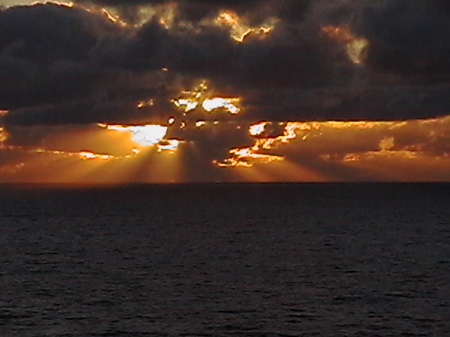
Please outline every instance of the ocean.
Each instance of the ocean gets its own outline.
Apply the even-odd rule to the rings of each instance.
[[[262,184],[238,184],[139,185],[113,186],[5,185],[0,187],[0,336],[40,337],[139,336],[252,336],[345,336],[372,337],[427,336],[450,337],[450,184],[446,183]]]

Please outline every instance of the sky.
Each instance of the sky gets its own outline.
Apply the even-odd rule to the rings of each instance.
[[[19,0],[0,0],[0,183],[104,183],[265,182],[288,181],[313,182],[364,181],[450,181],[450,6],[446,0],[137,0],[84,0],[51,2]]]

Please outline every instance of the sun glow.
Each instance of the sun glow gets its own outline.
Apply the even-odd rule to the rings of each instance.
[[[87,160],[92,159],[101,159],[105,160],[114,158],[115,157],[107,154],[98,154],[88,151],[80,151],[79,154],[80,158]]]
[[[140,145],[145,146],[149,146],[157,144],[164,139],[167,133],[168,126],[156,125],[157,124],[138,125],[111,125],[100,123],[99,122],[98,126],[110,130],[132,133],[132,140]]]
[[[211,112],[217,109],[223,109],[230,113],[231,114],[237,114],[241,111],[240,110],[237,106],[239,102],[239,98],[230,98],[214,97],[216,98],[205,99],[202,104],[203,109],[208,112]]]
[[[71,1],[60,1],[53,0],[49,1],[44,1],[44,3],[50,3],[64,6],[69,7],[74,7],[75,4]]]
[[[128,129],[133,133],[132,139],[136,142],[142,145],[147,146],[156,144],[162,140],[163,140],[167,132],[167,127],[158,125],[144,125],[142,126],[133,126]]]
[[[272,154],[267,154],[258,152],[259,148],[255,147],[244,147],[240,148],[234,148],[229,151],[230,157],[221,162],[219,161],[214,161],[215,164],[220,167],[241,167],[248,168],[253,167],[255,163],[263,163],[265,164],[276,161],[281,161],[285,158],[283,156]]]
[[[263,134],[266,128],[266,127],[269,123],[264,121],[257,124],[251,125],[249,128],[249,134],[254,137],[259,136]]]
[[[435,119],[399,121],[332,121],[280,122],[260,121],[245,128],[242,122],[225,123],[214,125],[214,122],[195,118],[178,134],[178,127],[172,130],[171,139],[164,131],[143,140],[145,145],[137,145],[131,139],[133,127],[147,125],[104,124],[85,126],[35,128],[45,134],[40,147],[29,147],[10,144],[18,134],[25,135],[27,131],[21,127],[7,130],[12,135],[10,141],[6,133],[6,128],[0,128],[0,134],[4,142],[8,139],[8,145],[2,145],[9,159],[0,165],[1,181],[127,182],[134,181],[159,182],[176,182],[187,181],[195,175],[196,165],[209,165],[208,168],[216,167],[216,178],[252,181],[332,181],[355,180],[409,180],[446,181],[450,178],[450,154],[448,144],[450,116]],[[230,144],[227,156],[202,156],[199,150],[210,149],[209,140],[215,141],[217,136],[219,145]],[[220,140],[225,134],[244,142],[251,141],[249,146]],[[199,138],[193,133],[197,128],[202,128]],[[211,130],[216,136],[208,137]],[[232,133],[242,127],[242,132]]]
[[[240,102],[240,98],[234,97],[217,97],[209,88],[206,81],[202,81],[192,90],[184,90],[180,98],[172,100],[173,104],[185,113],[191,112],[200,108],[207,113],[219,111],[225,111],[233,115],[239,114],[241,110],[239,106]]]
[[[177,139],[165,139],[167,140],[162,140],[157,144],[158,152],[166,152],[173,153],[177,150],[180,143],[181,142]]]
[[[297,137],[296,129],[303,123],[290,122],[286,124],[282,135],[274,137],[261,138],[260,136],[264,133],[266,128],[271,123],[267,122],[260,122],[249,127],[249,135],[256,138],[257,138],[253,146],[247,147],[234,148],[229,151],[230,157],[221,162],[217,161],[214,163],[220,167],[252,167],[255,162],[269,163],[276,161],[281,161],[285,158],[281,155],[268,153],[268,150],[272,150],[279,143],[287,143]]]
[[[83,3],[82,5],[80,4],[75,4],[71,2],[72,3],[65,4],[67,3],[63,3],[61,4],[69,7],[73,7],[77,6],[88,12],[96,14],[103,16],[111,22],[115,24],[119,25],[123,27],[127,27],[131,25],[121,19],[118,14],[114,13],[114,11],[112,8],[102,7],[97,6],[92,4]]]
[[[276,22],[276,19],[272,18],[269,19],[259,27],[253,27],[249,25],[235,13],[231,11],[221,11],[215,20],[215,23],[222,26],[228,26],[230,30],[230,34],[233,40],[239,43],[243,43],[248,36],[253,36],[259,38],[263,38],[272,31]]]
[[[206,121],[204,120],[198,120],[197,122],[196,120],[195,126],[198,128],[200,128],[206,125]]]
[[[183,110],[187,113],[188,112],[195,110],[198,107],[199,103],[188,99],[181,98],[177,100],[173,100],[174,105]]]
[[[103,7],[100,11],[101,13],[107,17],[107,19],[111,21],[112,22],[124,27],[128,26],[128,25],[125,21],[121,20],[119,16],[117,15],[112,14],[108,9],[104,8]]]
[[[253,146],[232,148],[229,152],[229,157],[222,161],[214,161],[220,167],[251,167],[257,162],[268,163],[276,161],[282,161],[285,156],[272,153],[272,151],[282,145],[288,144],[295,140],[302,141],[307,141],[309,137],[321,137],[325,132],[329,132],[348,129],[349,130],[366,130],[379,128],[380,129],[386,128],[392,130],[406,126],[404,121],[391,122],[377,121],[352,121],[348,122],[332,121],[321,122],[317,121],[307,122],[297,122],[275,123],[283,126],[283,130],[281,134],[271,135],[268,129],[273,122],[264,121],[249,126],[249,135],[255,138]],[[393,148],[395,140],[393,137],[384,137],[379,142],[379,147],[381,151],[388,151]],[[356,160],[359,156],[349,154],[347,160]],[[324,156],[327,160],[331,157]]]
[[[145,108],[143,107],[153,106],[154,104],[154,100],[152,99],[145,101],[139,101],[136,106],[140,109]]]
[[[98,123],[97,125],[108,130],[123,132],[128,132],[132,134],[132,140],[136,143],[143,147],[156,146],[158,153],[167,152],[172,153],[176,151],[180,143],[179,139],[167,139],[166,137],[168,129],[168,126],[154,124],[138,125],[110,125],[102,123]],[[132,153],[136,155],[140,153],[140,149],[133,149]]]
[[[5,130],[4,127],[0,127],[0,147],[3,147],[4,145],[4,144],[8,138],[8,134]]]
[[[236,169],[236,175],[247,179],[268,180],[281,173],[276,171],[287,166],[283,163],[291,163],[292,176],[288,177],[283,173],[280,178],[302,180],[301,172],[305,173],[313,181],[345,181],[349,180],[364,181],[380,180],[385,181],[448,181],[450,177],[450,153],[448,147],[450,116],[432,119],[400,121],[324,121],[298,122],[260,122],[249,126],[249,135],[255,138],[253,145],[246,147],[237,147],[229,150],[229,157],[224,160],[214,162],[218,167]],[[309,168],[301,163],[311,164]],[[274,163],[267,166],[259,164]]]
[[[28,153],[45,154],[60,156],[67,157],[77,157],[82,160],[103,160],[122,159],[129,158],[138,153],[132,152],[132,155],[122,156],[117,156],[105,153],[97,153],[90,151],[85,150],[77,152],[72,151],[56,150],[47,149],[41,148],[36,149],[32,149],[28,150],[24,149],[23,150]],[[22,148],[16,147],[17,150]]]

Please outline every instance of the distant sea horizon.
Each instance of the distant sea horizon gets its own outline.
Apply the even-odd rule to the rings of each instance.
[[[0,187],[39,186],[72,187],[116,187],[139,186],[205,186],[209,185],[213,186],[230,185],[236,186],[277,185],[362,185],[450,185],[450,181],[429,181],[425,180],[421,181],[374,181],[369,180],[365,181],[260,181],[203,181],[181,182],[96,182],[0,182]]]

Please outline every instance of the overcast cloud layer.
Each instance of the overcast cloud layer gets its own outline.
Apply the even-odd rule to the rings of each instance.
[[[450,6],[443,0],[328,1],[292,0],[225,0],[221,1],[191,0],[170,1],[174,15],[169,26],[162,24],[159,15],[167,11],[169,1],[127,1],[113,0],[79,1],[72,7],[48,3],[25,6],[4,7],[0,13],[0,109],[9,110],[1,123],[7,125],[35,125],[104,122],[127,123],[164,121],[178,112],[170,101],[202,79],[208,79],[215,92],[226,95],[242,97],[243,113],[237,117],[246,120],[377,120],[426,118],[447,115],[450,107],[450,58]],[[230,27],[210,24],[223,9],[233,11],[250,26],[262,25],[270,20],[275,24],[273,30],[263,38],[250,34],[241,44],[230,38]],[[321,27],[332,26],[347,27],[355,36],[369,40],[362,64],[354,64],[347,55],[345,43],[331,39]],[[106,6],[129,24],[123,25],[110,21],[98,6]],[[154,99],[153,105],[138,109],[136,101]],[[142,5],[151,15],[142,25]]]

